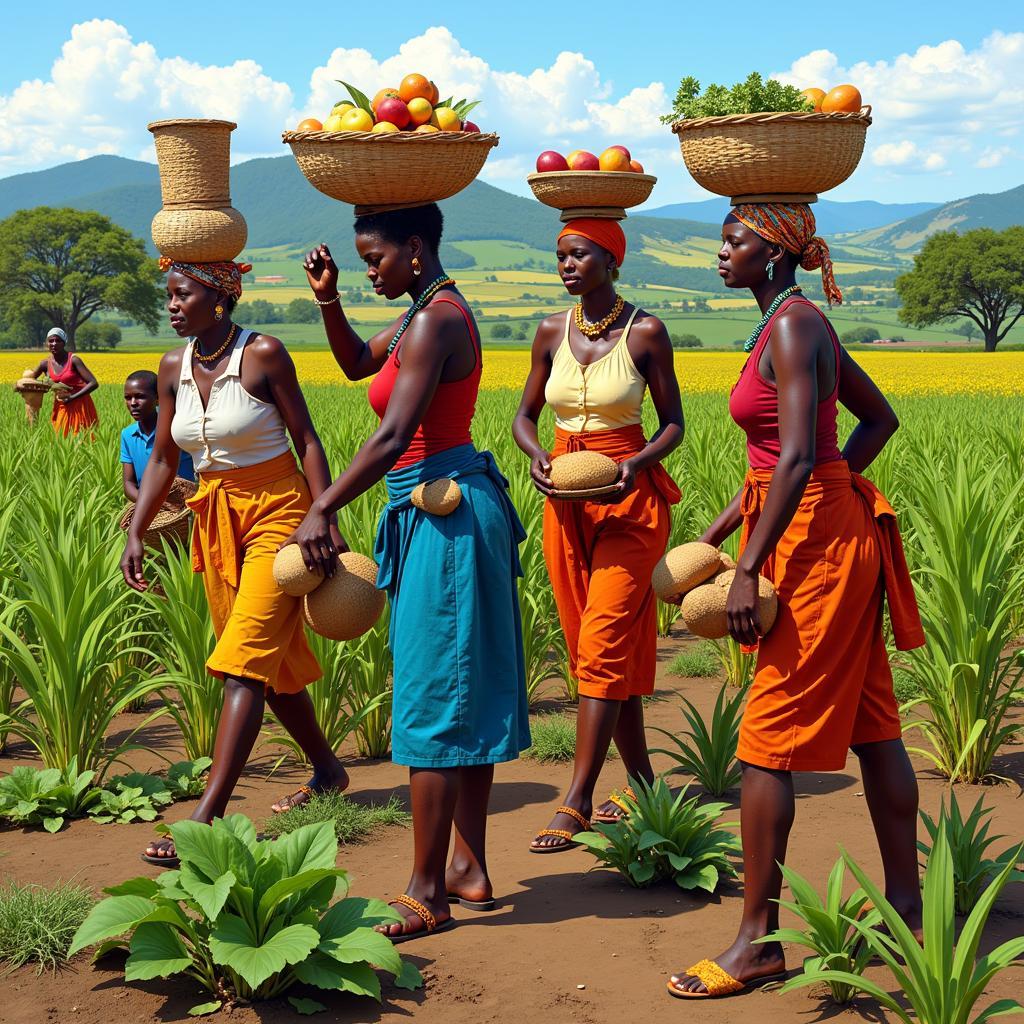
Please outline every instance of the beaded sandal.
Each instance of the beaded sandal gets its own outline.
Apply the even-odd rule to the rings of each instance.
[[[273,813],[278,814],[284,813],[296,807],[304,805],[313,796],[314,792],[309,785],[303,785],[298,788],[296,792],[282,798],[276,805],[288,804],[279,810],[272,809]],[[301,795],[304,795],[305,799],[301,800],[296,799]]]
[[[615,815],[599,811],[595,812],[592,819],[595,822],[605,824],[614,824],[628,816],[629,808],[622,798],[626,797],[632,800],[636,801],[636,794],[630,785],[626,785],[619,791],[613,791],[606,802],[614,805],[622,811],[622,815]]]
[[[430,934],[445,931],[454,927],[456,923],[454,919],[449,917],[439,924],[435,916],[426,906],[407,894],[402,894],[389,901],[389,905],[401,905],[413,911],[423,922],[424,928],[407,933],[401,933],[397,935],[391,935],[386,931],[382,933],[394,944],[398,944],[420,938]],[[408,922],[408,917],[403,919]]]
[[[681,991],[671,979],[666,983],[669,994],[676,998],[693,999],[719,998],[738,994],[773,983],[785,980],[787,974],[785,970],[768,975],[755,978],[743,983],[732,977],[715,961],[704,959],[687,969],[684,973],[698,979],[704,985],[706,992]]]
[[[558,837],[565,841],[561,844],[539,847],[531,844],[529,848],[531,853],[544,854],[563,852],[581,845],[573,839],[579,833],[561,829],[543,829],[536,836],[533,842],[548,836]],[[580,812],[573,808],[566,806],[560,806],[556,809],[555,814],[563,814],[572,818],[581,826],[580,831],[589,831],[592,823]]]

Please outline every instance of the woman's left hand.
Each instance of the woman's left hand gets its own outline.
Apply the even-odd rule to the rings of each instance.
[[[755,646],[762,634],[758,605],[758,574],[737,569],[727,597],[727,617],[729,633],[738,643],[748,646]]]
[[[297,529],[282,543],[281,548],[293,543],[298,544],[305,564],[308,570],[320,576],[332,577],[336,570],[338,553],[347,548],[336,525],[332,523],[330,516],[320,512],[314,504]]]
[[[619,474],[616,484],[617,489],[616,496],[616,500],[620,499],[629,493],[635,488],[636,484],[637,469],[630,459],[626,459],[619,463]]]

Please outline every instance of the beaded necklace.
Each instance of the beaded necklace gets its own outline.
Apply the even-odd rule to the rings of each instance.
[[[800,285],[795,285],[783,290],[770,305],[744,344],[743,349],[745,353],[750,353],[755,347],[762,332],[769,321],[786,299],[801,291]]]
[[[602,319],[592,323],[584,317],[582,300],[575,306],[574,318],[577,329],[587,337],[592,339],[596,338],[615,322],[621,314],[624,307],[624,299],[617,295],[610,312]]]
[[[223,344],[214,352],[207,355],[202,354],[199,350],[198,342],[193,348],[193,354],[196,360],[203,364],[208,364],[217,360],[229,346],[233,340],[238,330],[237,324],[232,323],[231,328]]]
[[[438,291],[445,287],[455,286],[456,282],[446,275],[442,274],[429,284],[411,306],[387,348],[387,356],[391,355],[397,346],[400,339],[411,323],[414,316],[419,311],[429,302]]]

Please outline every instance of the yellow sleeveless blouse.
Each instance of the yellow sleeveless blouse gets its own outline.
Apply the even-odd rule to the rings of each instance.
[[[638,371],[628,350],[627,338],[638,309],[634,308],[620,338],[609,352],[588,366],[581,365],[572,352],[568,336],[573,310],[567,311],[564,337],[552,360],[551,372],[545,388],[545,401],[553,408],[557,427],[572,433],[620,428],[641,423],[643,402],[647,385],[645,378]]]

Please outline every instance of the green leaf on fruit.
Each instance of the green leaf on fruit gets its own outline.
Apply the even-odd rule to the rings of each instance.
[[[341,80],[336,80],[339,84],[343,85],[348,92],[356,106],[374,116],[370,99],[362,92],[354,86]]]

